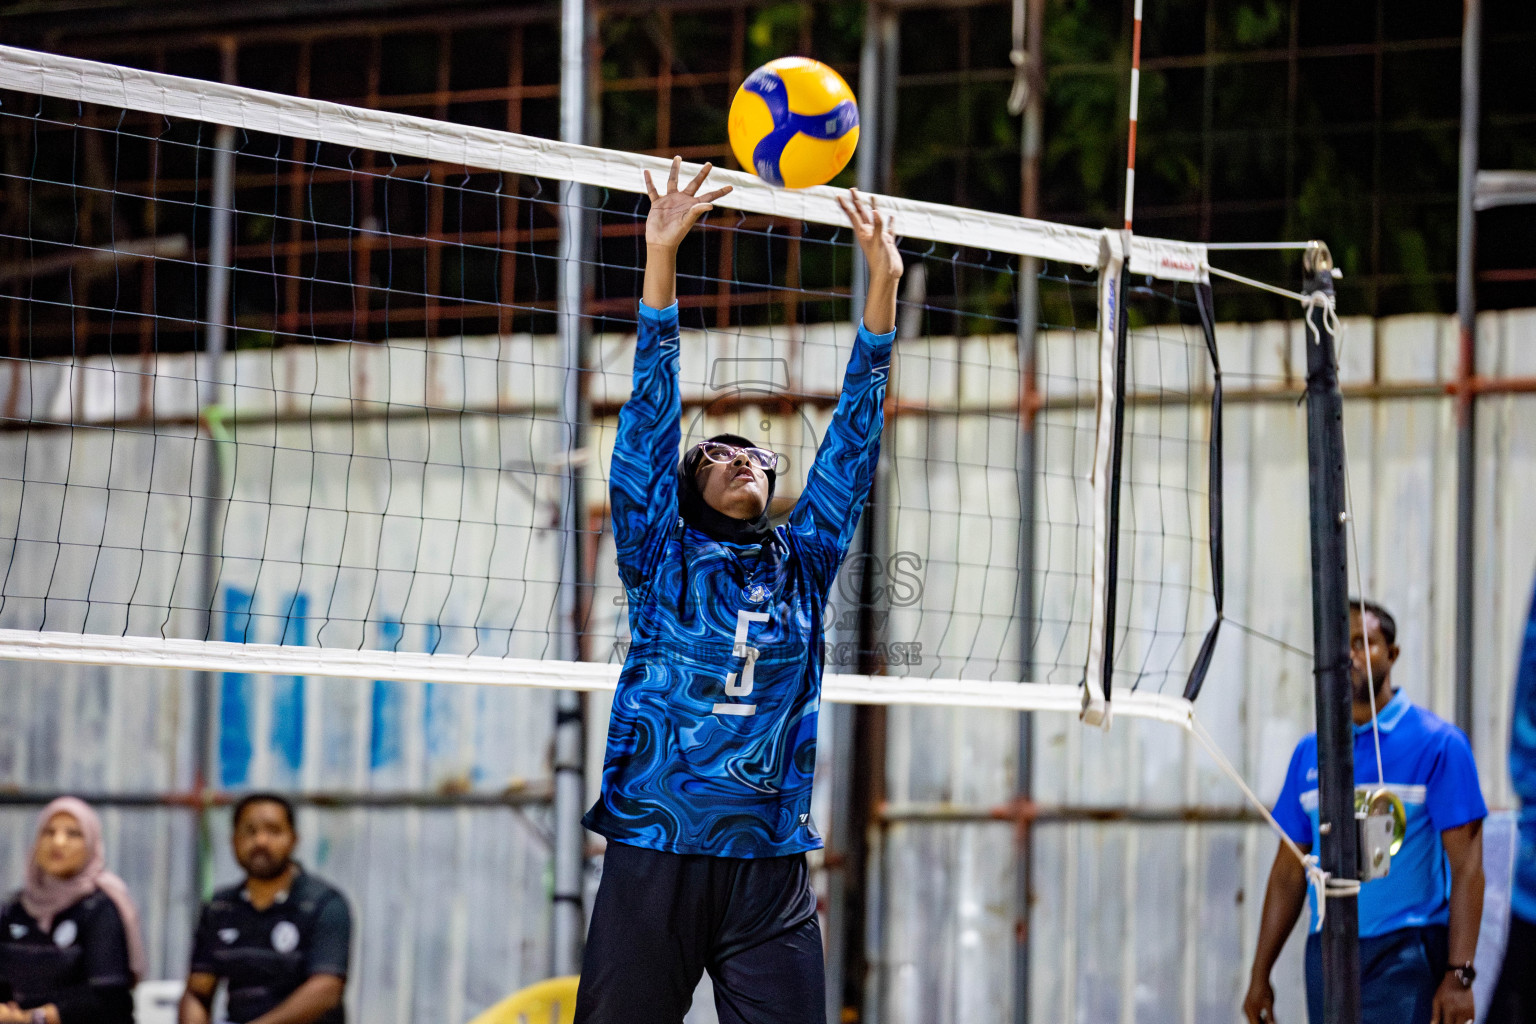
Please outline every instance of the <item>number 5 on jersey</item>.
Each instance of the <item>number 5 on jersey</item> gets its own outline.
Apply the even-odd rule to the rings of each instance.
[[[745,659],[741,673],[728,673],[725,682],[725,695],[733,697],[747,697],[753,692],[755,663],[760,651],[747,643],[749,627],[753,622],[766,623],[770,617],[768,613],[739,610],[731,656]],[[711,711],[715,714],[750,716],[755,714],[755,705],[744,703],[716,703]]]

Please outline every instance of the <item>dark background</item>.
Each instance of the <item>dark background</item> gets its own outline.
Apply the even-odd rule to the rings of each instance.
[[[1323,238],[1343,270],[1341,312],[1382,315],[1453,310],[1462,5],[1444,0],[1160,0],[1146,9],[1138,153],[1137,231],[1171,238],[1235,241]],[[0,41],[197,77],[220,78],[220,42],[234,39],[239,84],[546,136],[558,134],[558,3],[406,2],[399,0],[265,0],[220,4],[165,0],[74,2],[0,4]],[[867,6],[861,2],[730,3],[720,0],[594,3],[598,51],[595,142],[607,147],[735,164],[726,142],[726,111],[745,73],[770,58],[798,52],[831,63],[856,87]],[[888,177],[894,194],[1009,213],[1021,212],[1020,119],[1009,114],[1012,2],[903,1],[891,7],[899,21],[896,136]],[[1045,109],[1039,216],[1094,227],[1118,225],[1123,199],[1131,1],[1047,0],[1045,19]],[[1490,169],[1536,169],[1536,3],[1486,3],[1481,166]],[[1512,207],[1479,215],[1478,295],[1480,308],[1536,306],[1536,208]],[[1219,315],[1230,320],[1284,316],[1290,305],[1248,289],[1221,286]],[[1223,255],[1223,265],[1282,283],[1300,283],[1295,255]],[[851,167],[836,184],[853,184]]]

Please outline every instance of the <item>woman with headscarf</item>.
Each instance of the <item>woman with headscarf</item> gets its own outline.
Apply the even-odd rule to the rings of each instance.
[[[0,986],[9,991],[0,997],[0,1024],[133,1024],[132,988],[144,974],[145,958],[137,911],[121,878],[106,870],[100,819],[88,804],[71,796],[51,802],[39,815],[34,850],[25,885],[0,914]]]

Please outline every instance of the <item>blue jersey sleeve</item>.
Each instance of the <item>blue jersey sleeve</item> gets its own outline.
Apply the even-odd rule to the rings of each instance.
[[[610,469],[610,499],[619,573],[627,591],[634,591],[653,576],[677,513],[676,471],[681,435],[681,399],[678,384],[679,333],[676,302],[662,311],[640,303],[631,396],[621,409]]]
[[[1481,793],[1475,761],[1467,738],[1459,729],[1449,728],[1429,773],[1426,785],[1426,809],[1433,827],[1438,833],[1487,817],[1487,808]]]
[[[835,414],[821,444],[804,489],[791,514],[787,526],[789,540],[812,571],[813,578],[823,590],[829,588],[850,545],[868,493],[879,452],[891,350],[895,332],[878,335],[868,331],[861,322]]]
[[[1508,763],[1514,790],[1521,802],[1518,846],[1511,895],[1511,911],[1525,921],[1536,921],[1536,593],[1533,593],[1523,644],[1518,663],[1514,702],[1512,710]]]
[[[1311,760],[1308,755],[1309,741],[1304,739],[1294,750],[1281,792],[1272,811],[1277,822],[1288,837],[1303,848],[1310,847],[1314,841],[1313,830],[1310,817],[1302,806],[1301,797],[1306,779],[1307,770]]]
[[[1514,789],[1527,811],[1536,810],[1536,593],[1533,593],[1528,619],[1518,663],[1514,702],[1511,717],[1511,727],[1509,747],[1509,770]]]

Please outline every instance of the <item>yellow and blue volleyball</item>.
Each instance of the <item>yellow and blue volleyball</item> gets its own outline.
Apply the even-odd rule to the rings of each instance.
[[[844,80],[833,69],[817,61],[799,56],[773,60],[753,72],[737,91],[729,113],[728,128],[731,147],[740,163],[774,186],[803,188],[827,183],[847,165],[855,149],[860,131],[856,99]]]

